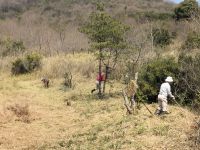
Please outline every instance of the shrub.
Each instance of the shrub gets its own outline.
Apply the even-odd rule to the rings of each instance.
[[[30,54],[25,57],[24,61],[24,65],[29,73],[30,72],[31,72],[40,67],[41,61],[40,63],[41,57],[41,56],[35,53],[31,54]]]
[[[190,105],[194,107],[199,107],[200,109],[200,100],[199,96],[200,92],[200,68],[199,70],[200,62],[200,54],[199,54],[194,57],[185,55],[186,54],[181,54],[178,61],[180,68],[180,72],[178,76],[179,79],[176,86],[177,86],[178,92],[178,93],[185,104]]]
[[[174,11],[176,19],[178,20],[183,19],[190,19],[193,15],[197,15],[198,11],[199,11],[198,8],[198,2],[195,0],[185,0],[177,7],[176,7]]]
[[[153,42],[155,46],[158,46],[163,47],[169,45],[171,43],[171,39],[172,37],[169,32],[168,30],[164,29],[154,28],[152,31],[153,38]]]
[[[25,47],[23,41],[16,41],[9,39],[5,39],[7,40],[1,40],[0,43],[0,47],[3,49],[1,53],[2,56],[15,55],[25,51]]]
[[[72,88],[72,81],[73,77],[71,72],[66,72],[64,75],[64,86],[71,88]]]
[[[12,66],[11,71],[13,75],[22,74],[27,73],[27,71],[25,67],[22,59],[19,58],[15,60],[12,64]]]
[[[168,58],[166,59],[162,59],[154,60],[148,63],[147,65],[143,66],[142,70],[139,75],[139,82],[138,80],[139,87],[143,95],[144,95],[147,97],[147,101],[150,102],[156,102],[156,100],[159,90],[160,86],[164,81],[167,76],[177,77],[176,76],[176,74],[179,72],[178,63],[176,63],[174,58]],[[140,96],[141,98],[141,94],[140,92]]]
[[[36,54],[30,54],[26,56],[24,56],[26,57],[21,59],[21,58],[16,59],[12,64],[11,74],[12,73],[14,75],[22,74],[27,73],[33,72],[35,69],[39,68],[41,63],[40,62],[41,58],[40,55]]]
[[[150,62],[146,65],[142,67],[142,72],[141,70],[138,83],[139,85],[139,93],[136,95],[139,100],[142,98],[142,99],[146,99],[147,96],[147,102],[155,102],[159,91],[160,86],[164,81],[167,76],[171,76],[174,78],[174,82],[172,86],[172,93],[175,95],[176,99],[180,104],[189,106],[196,111],[197,110],[199,110],[200,106],[200,68],[199,70],[200,62],[200,54],[195,56],[195,57],[184,55],[186,54],[181,54],[179,57],[178,61],[177,61],[173,58],[160,59],[154,60]]]
[[[191,32],[193,33],[189,33],[185,42],[182,47],[184,49],[191,49],[200,48],[200,34],[199,34],[195,32]]]

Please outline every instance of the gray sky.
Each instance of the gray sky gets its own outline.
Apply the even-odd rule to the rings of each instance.
[[[183,1],[184,0],[168,0],[166,1],[171,1],[177,3],[179,3]],[[200,0],[196,0],[199,2],[200,4]]]

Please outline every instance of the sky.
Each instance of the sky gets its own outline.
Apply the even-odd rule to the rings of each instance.
[[[183,1],[184,0],[168,0],[176,3],[179,3]],[[200,4],[200,0],[196,0],[199,2]]]

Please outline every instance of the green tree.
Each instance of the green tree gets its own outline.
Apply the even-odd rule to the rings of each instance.
[[[89,38],[92,42],[92,45],[94,49],[98,50],[97,59],[98,57],[99,63],[99,76],[102,72],[102,69],[103,63],[106,67],[106,77],[105,77],[107,80],[107,76],[108,68],[114,68],[116,64],[119,56],[122,51],[127,48],[127,44],[124,36],[126,32],[129,28],[125,25],[113,18],[103,11],[102,5],[98,4],[97,7],[97,11],[92,13],[89,18],[87,23],[82,27],[81,31],[86,34],[87,34]],[[101,81],[99,84],[99,94],[101,98],[102,96],[101,85]],[[105,91],[106,80],[104,83],[103,94]]]
[[[153,43],[156,47],[157,46],[163,47],[169,45],[171,43],[171,39],[172,37],[169,32],[168,30],[164,29],[160,28],[162,29],[157,28],[153,28],[152,32],[153,38]]]
[[[183,19],[190,19],[192,16],[197,15],[197,14],[199,10],[198,6],[198,2],[195,0],[185,0],[177,7],[176,7],[174,11],[176,19],[178,20]]]
[[[157,95],[159,91],[160,85],[164,82],[166,77],[168,76],[172,76],[175,80],[176,78],[176,77],[179,73],[179,66],[177,62],[176,62],[174,58],[162,58],[154,60],[148,62],[148,64],[143,66],[139,74],[140,74],[138,83],[141,91],[143,95],[147,96],[148,102],[155,102],[156,100]]]

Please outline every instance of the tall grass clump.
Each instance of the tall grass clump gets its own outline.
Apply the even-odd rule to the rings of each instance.
[[[80,53],[78,54],[79,53],[72,55],[74,54],[60,55],[51,57],[47,57],[42,60],[42,66],[40,72],[38,72],[38,76],[47,76],[50,78],[63,78],[63,77],[66,72],[70,72],[74,75],[80,75],[86,77],[92,77],[92,75],[94,72],[96,68],[96,62],[92,55]]]

